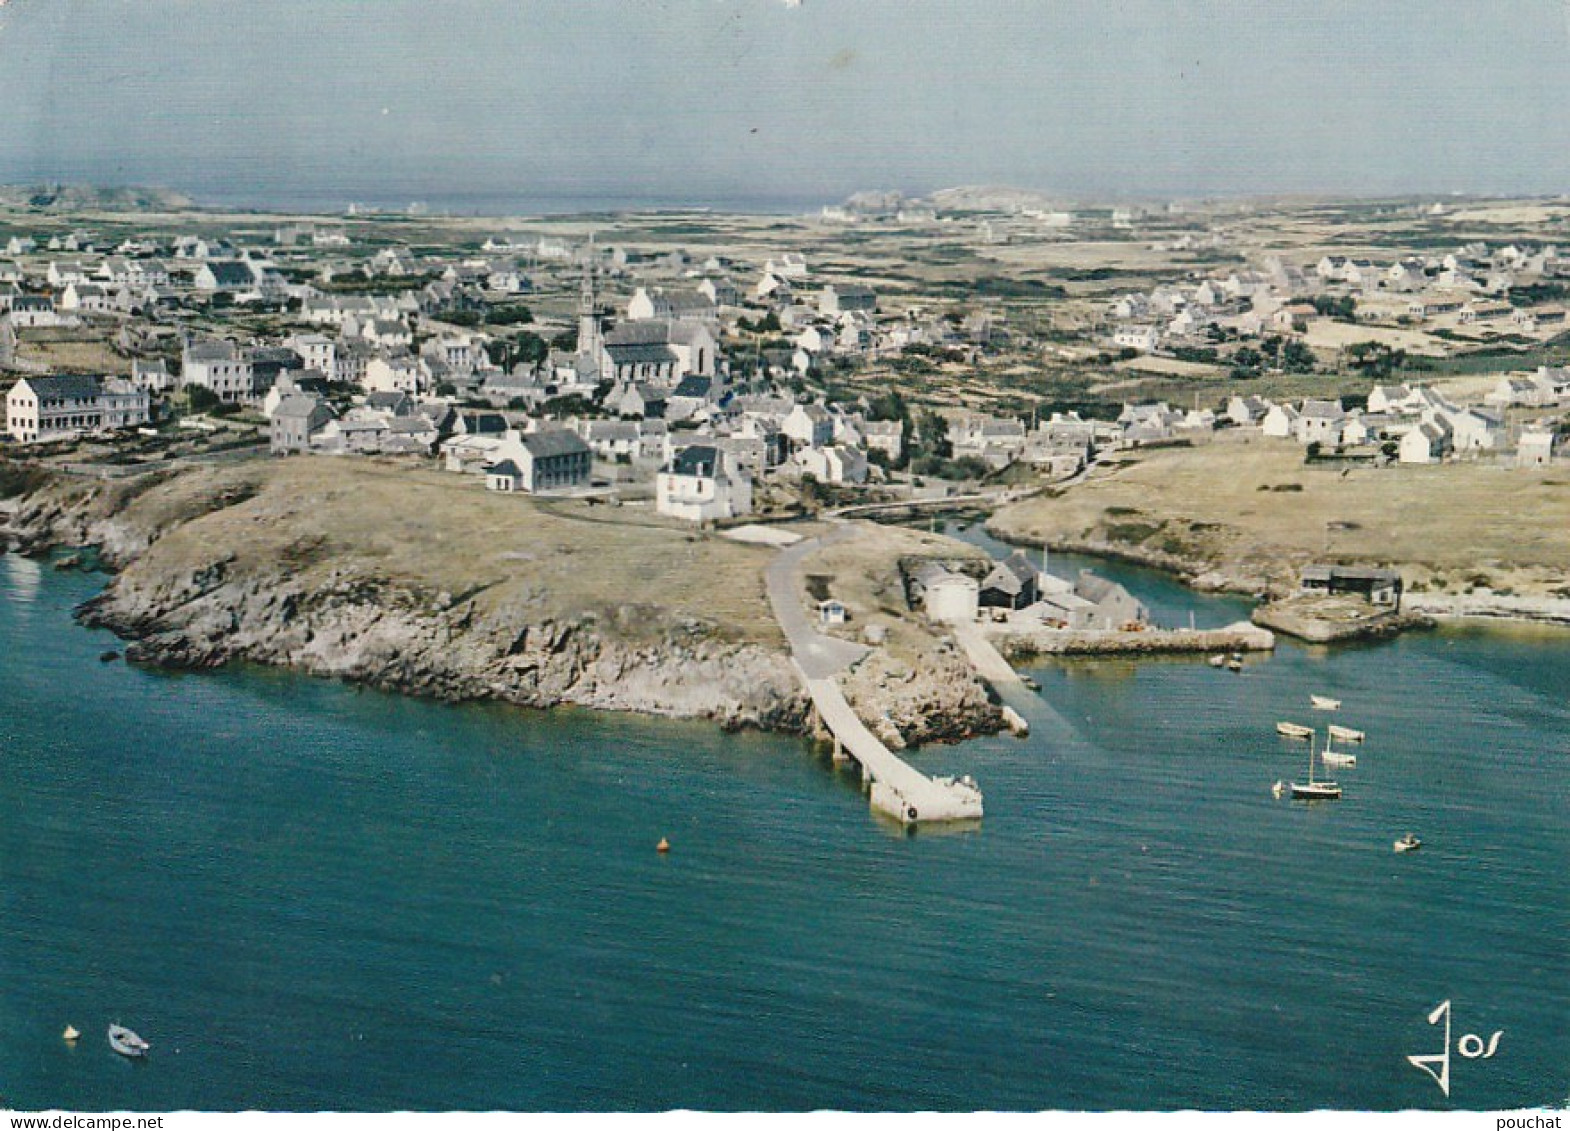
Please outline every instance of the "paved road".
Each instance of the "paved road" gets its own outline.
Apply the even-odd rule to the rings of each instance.
[[[942,509],[985,504],[1001,505],[1025,496],[1030,491],[1011,491],[1006,489],[1001,491],[887,502],[854,504],[827,513],[832,517],[846,517],[875,514],[887,511],[926,509]]]
[[[974,785],[930,778],[895,755],[867,728],[847,702],[834,677],[864,657],[870,649],[853,642],[830,637],[816,631],[800,599],[799,574],[804,559],[823,547],[856,536],[855,528],[843,524],[826,535],[800,542],[778,553],[765,574],[770,601],[822,721],[876,783],[872,795],[872,806],[904,822],[978,819],[982,816],[982,796]]]
[[[826,535],[802,541],[780,552],[766,570],[767,591],[777,619],[789,642],[795,660],[808,681],[829,678],[851,667],[869,652],[865,645],[824,635],[815,629],[798,595],[800,591],[798,577],[802,561],[821,548],[855,535],[854,527],[841,526]]]

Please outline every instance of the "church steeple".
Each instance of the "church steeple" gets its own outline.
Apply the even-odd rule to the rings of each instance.
[[[598,359],[601,350],[601,334],[599,317],[595,299],[592,262],[586,262],[582,279],[579,308],[578,355]]]

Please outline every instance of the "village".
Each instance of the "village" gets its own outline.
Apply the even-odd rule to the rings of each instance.
[[[1136,454],[1249,438],[1300,452],[1305,463],[1391,474],[1405,465],[1469,464],[1544,469],[1557,460],[1570,388],[1562,325],[1570,265],[1548,241],[1461,239],[1495,222],[1484,206],[1464,225],[1442,206],[1392,205],[1388,222],[1459,231],[1454,252],[1386,257],[1300,254],[1302,212],[1117,208],[1083,213],[1046,209],[1004,193],[913,200],[872,193],[786,224],[685,215],[648,220],[511,221],[494,227],[383,215],[299,218],[193,215],[190,223],[121,215],[94,225],[77,216],[13,208],[0,232],[0,363],[13,377],[6,395],[6,454],[105,478],[206,461],[333,456],[444,470],[485,490],[648,513],[708,531],[889,506],[909,519],[958,499],[981,508],[1068,489]],[[1018,626],[1124,635],[1148,630],[1146,610],[1095,576],[1059,579],[1016,556],[974,576],[931,563],[907,577],[914,607],[927,600],[932,620]],[[927,244],[965,247],[977,285],[899,273],[897,252]],[[1119,267],[1063,269],[1090,250]],[[985,271],[1012,267],[1021,275],[1009,289]],[[1450,370],[1440,364],[1477,356],[1481,367]],[[1121,289],[1135,275],[1153,280],[1143,292]]]

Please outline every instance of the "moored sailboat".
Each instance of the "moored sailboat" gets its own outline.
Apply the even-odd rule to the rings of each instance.
[[[1339,799],[1342,795],[1342,790],[1338,783],[1330,780],[1314,781],[1314,763],[1315,757],[1314,744],[1311,736],[1308,763],[1308,779],[1306,783],[1294,781],[1290,783],[1291,798],[1306,800],[1320,800]]]

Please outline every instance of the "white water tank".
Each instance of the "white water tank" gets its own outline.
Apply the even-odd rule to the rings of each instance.
[[[961,573],[951,573],[932,581],[925,590],[924,603],[927,616],[935,621],[953,623],[968,623],[976,620],[979,606],[979,584],[977,580]]]

